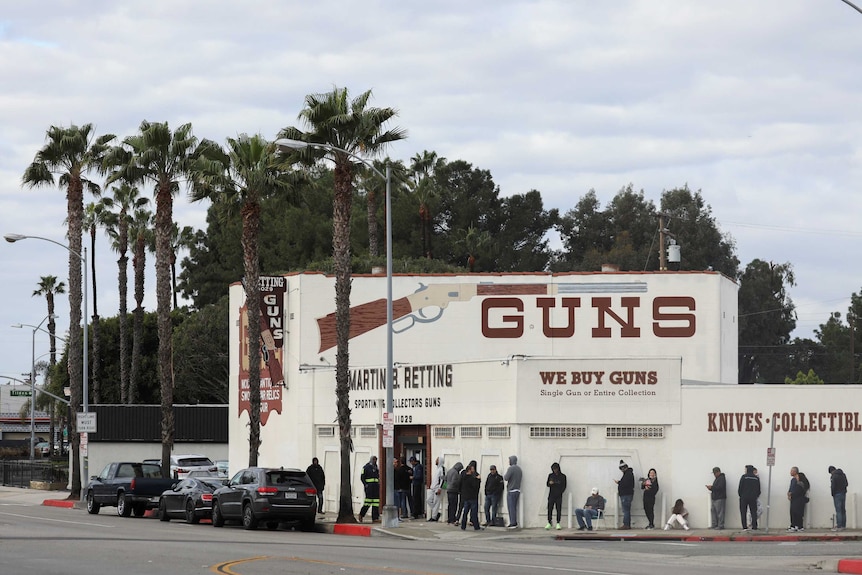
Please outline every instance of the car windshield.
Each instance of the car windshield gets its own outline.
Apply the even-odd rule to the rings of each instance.
[[[203,478],[199,478],[200,483],[204,486],[209,488],[213,490],[219,488],[220,488],[224,485],[222,480],[213,478],[214,479]]]

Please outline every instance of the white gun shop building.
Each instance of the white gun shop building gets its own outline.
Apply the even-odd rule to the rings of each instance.
[[[862,386],[737,385],[737,284],[718,272],[615,272],[544,274],[395,275],[393,279],[393,324],[395,455],[416,456],[430,469],[441,454],[448,470],[456,461],[476,460],[483,477],[492,463],[504,474],[509,455],[517,455],[524,473],[520,525],[545,525],[547,500],[546,478],[554,461],[569,478],[563,511],[582,506],[594,485],[608,500],[608,518],[617,513],[616,486],[619,459],[625,460],[639,478],[655,467],[661,484],[656,507],[657,521],[665,518],[677,497],[685,500],[693,527],[710,525],[708,485],[715,465],[728,475],[727,527],[740,527],[736,485],[747,463],[758,467],[763,487],[762,503],[770,502],[770,528],[787,527],[789,470],[794,465],[807,474],[812,486],[804,521],[811,527],[831,527],[834,515],[827,466],[841,467],[848,476],[847,526],[857,527],[858,507],[853,485],[862,480],[862,462],[855,456],[862,438]],[[325,510],[336,511],[340,460],[335,398],[335,277],[317,273],[261,277],[261,307],[266,353],[261,365],[261,466],[306,467],[316,455],[326,470]],[[382,425],[386,393],[386,276],[354,274],[351,293],[350,402],[354,451],[351,464],[355,510],[362,505],[361,468],[375,454],[383,466]],[[248,456],[248,398],[244,290],[238,282],[230,287],[230,471],[243,468]],[[638,492],[632,507],[634,529],[647,524]]]

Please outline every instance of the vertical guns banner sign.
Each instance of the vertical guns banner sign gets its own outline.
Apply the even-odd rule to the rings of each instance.
[[[266,424],[269,413],[273,411],[282,413],[282,392],[285,377],[282,366],[284,339],[284,298],[286,291],[286,282],[284,277],[274,276],[261,276],[259,280],[260,290],[261,368],[260,366],[261,426]],[[248,326],[247,305],[240,309],[240,324],[239,415],[244,411],[250,411],[249,365],[247,324]]]

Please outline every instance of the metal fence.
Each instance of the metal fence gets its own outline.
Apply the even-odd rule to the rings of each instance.
[[[3,486],[9,486],[29,488],[31,481],[38,481],[55,483],[68,481],[68,468],[56,465],[48,461],[10,460],[0,460],[0,477]]]

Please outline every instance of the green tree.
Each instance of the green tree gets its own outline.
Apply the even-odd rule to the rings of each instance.
[[[175,395],[176,403],[197,404],[210,403],[227,404],[229,400],[228,394],[229,368],[229,332],[223,327],[230,322],[229,297],[225,294],[217,303],[204,306],[194,313],[190,314],[174,329],[174,356],[183,358],[176,366],[177,389]]]
[[[56,324],[54,320],[55,313],[55,306],[54,295],[65,293],[65,283],[57,281],[57,276],[41,276],[37,289],[32,294],[33,297],[45,297],[47,306],[48,320],[47,329],[48,327],[50,345],[49,352],[49,361],[46,373],[46,379],[50,380],[52,369],[56,363]],[[49,432],[52,449],[55,435],[55,400],[46,394],[42,394],[36,399],[47,398],[51,400],[46,403],[49,413],[49,421],[50,428]]]
[[[100,362],[102,356],[100,346],[100,318],[98,312],[98,295],[96,265],[96,233],[98,228],[106,228],[109,224],[111,215],[103,201],[89,203],[85,206],[83,226],[89,231],[91,247],[89,261],[91,265],[91,277],[93,308],[90,327],[92,334],[92,352],[91,375],[90,379],[93,391],[93,402],[97,404],[101,403],[101,395]]]
[[[23,185],[31,187],[56,185],[55,175],[59,177],[59,186],[66,188],[69,254],[70,349],[72,354],[70,396],[71,410],[76,413],[81,407],[83,388],[83,353],[81,325],[82,285],[82,230],[84,189],[94,193],[99,192],[99,186],[87,178],[89,172],[100,167],[102,158],[115,136],[108,134],[96,138],[91,123],[78,126],[62,127],[52,126],[47,130],[45,146],[37,152],[33,162],[26,168],[22,178]],[[79,455],[79,437],[75,420],[72,421],[72,442],[73,464],[70,499],[80,498],[81,486]]]
[[[778,346],[784,346],[790,342],[790,334],[796,327],[795,307],[788,294],[788,288],[796,284],[791,263],[777,264],[756,259],[749,263],[739,277],[738,315],[739,321],[739,383],[772,383],[784,381],[787,363],[771,352]]]
[[[173,300],[173,309],[177,309],[178,305],[177,294],[178,296],[176,267],[177,255],[180,250],[187,249],[192,245],[195,240],[195,230],[190,226],[184,226],[181,230],[176,223],[173,223],[171,231],[171,260],[170,264],[171,274],[171,288]]]
[[[553,253],[549,246],[548,233],[559,220],[559,213],[557,209],[545,210],[540,192],[535,189],[523,194],[514,194],[502,199],[501,212],[502,225],[498,236],[494,238],[494,243],[497,248],[494,253],[496,261],[494,267],[495,271],[510,272],[529,272],[544,271],[548,269]]]
[[[146,252],[152,241],[152,213],[144,207],[137,207],[131,215],[129,223],[129,237],[134,240],[132,261],[134,278],[134,298],[137,305],[133,311],[132,348],[129,372],[128,390],[126,395],[127,403],[134,404],[138,402],[142,374],[146,373],[143,366],[144,319],[145,320],[143,304],[145,285]]]
[[[260,313],[260,270],[259,243],[261,212],[261,198],[275,193],[288,187],[285,173],[279,168],[280,160],[276,157],[274,145],[259,135],[249,136],[244,134],[235,139],[227,138],[227,151],[209,158],[200,157],[196,169],[198,173],[192,199],[196,202],[207,198],[214,202],[226,204],[227,209],[239,211],[242,223],[241,242],[243,254],[243,283],[246,295],[249,368],[250,416],[249,429],[249,466],[257,467],[260,444],[260,367],[261,361],[260,340],[261,336]]]
[[[821,378],[817,376],[813,369],[811,369],[806,373],[799,371],[794,380],[787,376],[784,381],[785,384],[792,384],[796,385],[809,384],[823,384],[824,382]]]
[[[347,88],[334,88],[330,93],[306,95],[304,107],[298,117],[309,130],[305,132],[292,126],[280,131],[279,137],[326,145],[325,149],[309,147],[296,154],[304,163],[314,163],[321,157],[328,157],[334,162],[333,243],[333,255],[335,271],[337,352],[336,357],[336,400],[340,439],[341,470],[338,522],[354,522],[350,469],[350,453],[352,449],[349,397],[349,357],[350,299],[351,277],[350,222],[355,168],[353,155],[376,155],[383,151],[386,144],[405,138],[407,132],[401,128],[385,129],[384,125],[397,114],[395,108],[377,108],[367,107],[372,94],[369,90],[350,100]]]

